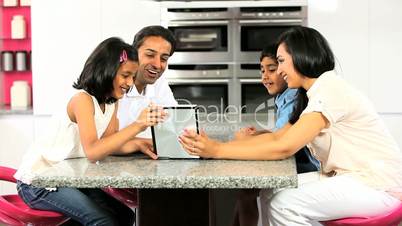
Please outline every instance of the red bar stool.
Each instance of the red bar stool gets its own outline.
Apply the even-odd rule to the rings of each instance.
[[[123,188],[117,188],[105,187],[107,188],[103,188],[102,190],[107,193],[111,196],[115,198],[127,206],[132,209],[134,209],[138,207],[137,196],[137,189]]]
[[[137,193],[137,189],[133,188],[115,188],[107,187],[102,189],[105,192],[116,199],[130,208],[134,211],[135,216],[135,218],[137,213],[136,210],[137,206],[138,208]],[[133,225],[137,225],[136,219]]]
[[[7,225],[24,225],[24,223],[17,220],[8,216],[9,215],[6,215],[1,212],[0,213],[0,223],[3,223]]]
[[[326,226],[398,226],[398,224],[402,222],[402,204],[397,207],[397,208],[390,212],[385,214],[373,217],[368,217],[366,218],[362,217],[358,217],[339,219],[329,221],[321,222],[320,223]]]
[[[27,206],[24,202],[18,195],[4,195],[0,197],[0,222],[9,225],[25,225],[29,224],[36,225],[60,225],[70,219],[57,212],[31,209],[28,205]],[[17,170],[11,168],[0,166],[0,180],[16,183],[16,180],[13,176]]]

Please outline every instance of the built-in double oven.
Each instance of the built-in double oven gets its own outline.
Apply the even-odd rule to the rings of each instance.
[[[262,49],[268,45],[276,43],[278,38],[281,33],[294,26],[307,25],[307,10],[306,6],[295,6],[277,7],[240,7],[235,9],[234,33],[239,35],[234,35],[234,41],[236,44],[234,47],[234,58],[235,62],[234,69],[236,79],[235,83],[239,84],[239,92],[236,92],[241,106],[243,107],[242,112],[253,113],[260,113],[273,112],[275,108],[274,103],[274,97],[270,96],[265,88],[261,83],[260,65],[259,60]]]
[[[169,80],[169,84],[175,97],[179,104],[196,104],[200,106],[200,112],[221,114],[232,110],[229,109],[233,102],[233,94],[235,91],[233,88],[233,65],[227,64],[169,64],[164,76],[166,76]]]
[[[162,25],[171,30],[175,36],[177,42],[175,54],[169,59],[169,65],[166,74],[175,97],[181,102],[201,105],[210,112],[215,111],[212,106],[216,106],[219,113],[236,111],[246,113],[264,113],[274,111],[274,101],[261,82],[259,58],[262,47],[275,42],[280,34],[291,27],[307,24],[307,6],[271,6],[257,7],[245,6],[241,7],[184,8],[178,8],[170,7],[162,10]]]
[[[166,26],[172,31],[176,38],[176,51],[174,55],[170,60],[170,63],[183,63],[187,62],[194,63],[195,60],[197,63],[224,62],[230,62],[233,58],[233,28],[232,11],[227,8],[168,8],[164,14],[165,15],[164,25]]]

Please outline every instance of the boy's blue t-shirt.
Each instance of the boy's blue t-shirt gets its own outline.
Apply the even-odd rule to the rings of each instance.
[[[275,100],[275,104],[277,108],[276,116],[275,131],[281,128],[287,124],[290,118],[296,99],[297,89],[290,89],[288,88],[282,93],[276,96]],[[296,161],[297,165],[298,173],[310,172],[311,171],[316,171],[320,169],[320,164],[318,160],[313,157],[308,149],[305,147],[296,154]]]
[[[281,128],[288,123],[289,120],[293,109],[297,92],[297,89],[290,89],[288,88],[282,93],[276,96],[275,100],[275,104],[277,108],[275,130],[277,130]]]

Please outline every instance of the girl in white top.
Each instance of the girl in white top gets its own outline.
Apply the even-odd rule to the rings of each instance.
[[[298,99],[289,123],[281,129],[273,133],[264,134],[226,143],[220,143],[209,138],[203,132],[199,136],[193,131],[186,131],[179,139],[189,154],[215,158],[270,160],[283,159],[291,156],[304,145],[308,145],[312,153],[321,163],[322,170],[315,180],[303,184],[299,183],[299,188],[281,190],[280,192],[267,191],[262,196],[263,225],[310,225],[316,222],[342,218],[361,216],[368,217],[386,213],[402,204],[398,196],[402,190],[402,154],[398,146],[386,128],[370,102],[355,89],[349,85],[333,71],[335,63],[333,54],[325,38],[314,29],[305,27],[294,27],[282,34],[279,40],[277,54],[278,66],[277,73],[284,77],[289,88],[298,88]]]
[[[160,107],[151,106],[142,111],[137,120],[119,132],[118,121],[116,117],[117,107],[117,100],[123,97],[133,84],[138,66],[138,55],[135,49],[118,38],[109,38],[100,43],[88,58],[80,76],[73,85],[78,91],[68,102],[66,108],[52,118],[49,135],[37,141],[31,146],[15,176],[17,180],[17,188],[20,196],[29,206],[36,209],[49,210],[60,212],[83,225],[133,225],[134,213],[127,207],[105,193],[100,189],[61,188],[53,189],[38,188],[31,185],[31,178],[48,166],[68,158],[85,157],[92,162],[102,159],[111,154],[124,154],[141,151],[153,158],[157,157],[152,151],[151,145],[144,140],[135,138],[136,134],[144,130],[148,127],[156,124],[164,119],[165,114]]]

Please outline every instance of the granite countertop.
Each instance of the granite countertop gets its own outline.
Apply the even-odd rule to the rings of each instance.
[[[108,186],[124,188],[132,187],[139,188],[270,188],[297,187],[297,177],[294,156],[288,159],[275,161],[252,161],[230,160],[202,160],[198,159],[178,160],[152,160],[140,155],[122,157],[112,156],[96,163],[91,163],[85,158],[65,160],[53,166],[34,178],[32,182],[35,186],[46,187],[104,187]],[[239,117],[235,115],[210,117],[206,120],[200,116],[200,127],[205,130],[210,137],[223,141],[231,140],[235,131],[242,127],[252,125],[259,129],[267,119],[266,115],[256,115],[250,114]]]
[[[141,156],[122,157],[112,156],[97,163],[90,163],[86,158],[72,159],[66,160],[55,165],[38,176],[32,181],[32,185],[43,187],[104,187],[109,186],[123,188],[133,187],[138,188],[270,188],[293,187],[297,187],[297,177],[294,158],[276,161],[251,161],[229,160],[201,160],[197,159],[181,160],[151,160]]]

